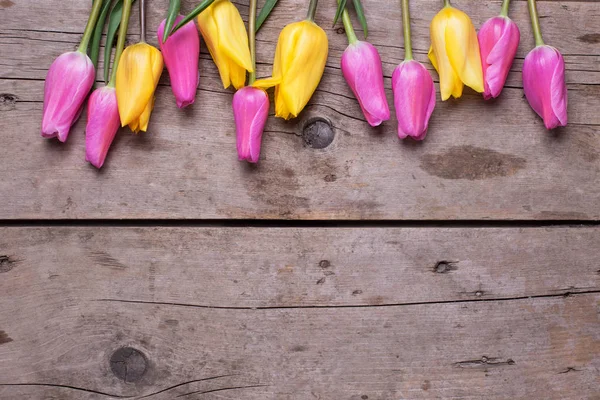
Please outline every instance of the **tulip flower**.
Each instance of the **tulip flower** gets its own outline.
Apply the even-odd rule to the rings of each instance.
[[[306,20],[290,24],[283,29],[279,37],[273,67],[273,78],[280,80],[280,84],[275,87],[275,110],[276,116],[286,119],[297,117],[309,101],[321,80],[324,70],[328,54],[328,40],[325,31],[311,20]]]
[[[95,78],[95,71],[92,61],[86,54],[77,51],[62,54],[54,61],[49,70],[46,78],[44,90],[44,102],[41,135],[46,138],[56,137],[62,142],[66,141],[71,127],[76,121],[81,113],[83,103],[87,97],[93,85]]]
[[[157,33],[161,51],[167,69],[169,74],[172,90],[177,102],[178,108],[183,108],[194,103],[199,80],[198,63],[199,63],[200,43],[198,32],[193,22],[189,22],[170,36],[166,42],[163,42],[163,38],[166,22],[166,18],[160,25]],[[184,16],[179,16],[174,20],[177,23],[183,20]]]
[[[259,159],[263,130],[268,117],[269,107],[269,99],[267,93],[261,88],[249,86],[236,91],[232,103],[236,127],[238,156],[240,161],[245,160],[252,163],[257,163]]]
[[[248,35],[243,21],[237,8],[228,0],[216,0],[198,16],[198,26],[213,59],[218,68],[224,88],[228,88],[232,83],[236,90],[244,86],[246,79],[246,71],[253,72],[252,63],[248,43]]]
[[[88,95],[95,81],[95,69],[91,59],[86,54],[91,37],[102,6],[102,0],[95,0],[81,43],[77,51],[64,53],[53,62],[47,73],[44,89],[44,100],[41,136],[47,138],[57,137],[59,141],[64,142],[68,139],[70,128],[80,116],[84,102]]]
[[[425,67],[420,63],[414,60],[404,60],[395,70],[392,77],[392,85],[394,96],[394,101],[398,122],[398,135],[401,140],[409,136],[416,140],[423,140],[427,134],[428,124],[436,104],[436,92],[432,77]]]
[[[476,31],[468,15],[461,11],[451,6],[449,0],[444,0],[445,6],[433,19],[430,26],[431,41],[432,43],[429,52],[429,57],[434,67],[439,72],[441,95],[443,102],[451,96],[457,98],[461,97],[465,84],[480,93],[484,91],[483,77],[479,46]]]
[[[154,104],[154,93],[159,81],[163,68],[163,59],[159,50],[145,42],[141,42],[130,46],[125,49],[117,69],[116,88],[120,117],[122,126],[128,125],[133,132],[146,131]]]
[[[534,0],[528,0],[530,13],[537,46],[526,56],[523,67],[523,86],[526,97],[530,105],[537,114],[542,117],[546,128],[550,130],[560,126],[566,126],[568,122],[567,110],[568,98],[565,80],[565,63],[562,55],[556,48],[544,44],[541,33],[537,11]]]
[[[436,92],[432,77],[423,65],[413,59],[409,8],[408,0],[402,0],[402,8],[405,54],[405,59],[394,71],[392,77],[392,87],[394,95],[394,101],[398,123],[398,137],[403,139],[409,136],[416,140],[423,140],[427,133],[429,121],[436,104]]]
[[[348,39],[350,43],[344,52],[341,59],[341,67],[343,75],[358,101],[365,117],[371,126],[379,126],[383,121],[387,121],[390,117],[390,112],[384,87],[382,65],[380,56],[376,48],[370,43],[358,40],[354,31],[348,12],[344,7],[342,14],[342,19]]]
[[[97,168],[102,168],[109,149],[116,134],[120,126],[120,121],[117,101],[116,90],[112,87],[107,86],[98,89],[93,92],[88,102],[88,119],[86,129],[86,161],[88,161]]]
[[[102,167],[106,158],[109,149],[120,126],[120,119],[115,86],[117,67],[120,61],[123,51],[129,22],[132,0],[125,0],[123,4],[120,26],[120,30],[117,45],[117,49],[113,64],[113,69],[110,81],[105,87],[96,89],[91,95],[88,104],[88,116],[86,130],[86,160],[98,169]]]
[[[545,127],[550,130],[560,126],[566,126],[568,121],[567,114],[567,90],[565,82],[565,65],[564,60],[561,54],[555,47],[545,45],[535,47],[526,57],[523,66],[523,85],[526,97],[533,110],[544,120]]]
[[[478,36],[484,81],[484,98],[487,100],[491,98],[495,98],[499,96],[503,88],[517,51],[520,39],[520,32],[517,24],[508,17],[508,7],[511,0],[504,0],[501,16],[491,18],[484,23],[479,32]]]

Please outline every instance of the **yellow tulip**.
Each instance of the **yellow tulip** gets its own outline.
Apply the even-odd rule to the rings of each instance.
[[[479,46],[476,30],[467,14],[447,4],[433,19],[430,26],[431,40],[432,44],[429,51],[429,57],[440,78],[440,87],[442,100],[447,100],[451,95],[458,99],[461,95],[465,84],[480,93],[484,91],[484,85]]]
[[[246,79],[246,71],[253,72],[252,60],[249,49],[248,36],[245,25],[236,7],[228,0],[216,0],[198,16],[198,26],[213,59],[218,68],[224,88],[228,88],[232,84],[237,89],[244,87]]]
[[[328,54],[328,41],[327,36],[323,29],[309,19],[287,25],[280,34],[276,50],[273,68],[273,78],[280,81],[275,90],[275,108],[276,116],[287,119],[295,117],[302,111],[312,96],[322,78]]]
[[[149,120],[154,104],[154,93],[163,69],[163,59],[160,51],[147,43],[141,42],[126,48],[122,55],[117,68],[116,85],[117,102],[122,126],[129,125],[130,129],[136,133],[147,130]]]

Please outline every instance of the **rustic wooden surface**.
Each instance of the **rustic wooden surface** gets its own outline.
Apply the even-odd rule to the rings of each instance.
[[[204,46],[201,63],[201,81],[196,104],[186,111],[177,111],[166,74],[158,90],[156,107],[148,133],[136,137],[124,129],[115,141],[104,170],[98,172],[84,161],[84,117],[74,126],[67,145],[39,138],[43,85],[46,69],[57,55],[76,48],[89,11],[88,2],[74,2],[20,0],[1,2],[0,45],[3,51],[0,66],[0,128],[7,151],[0,158],[0,191],[3,195],[0,219],[130,218],[195,219],[247,218],[440,220],[455,219],[599,220],[600,188],[600,68],[600,7],[596,1],[541,1],[539,7],[546,41],[560,49],[566,57],[570,126],[549,134],[525,101],[521,84],[521,69],[524,56],[534,46],[525,1],[512,1],[511,14],[522,30],[522,42],[505,90],[500,99],[487,103],[468,90],[461,100],[438,103],[426,142],[398,141],[393,120],[378,129],[369,128],[341,75],[338,64],[347,39],[338,27],[330,28],[335,2],[322,0],[317,17],[330,38],[331,54],[323,81],[313,100],[297,121],[285,122],[271,117],[266,128],[261,164],[256,168],[237,162],[231,106],[232,91],[223,90]],[[388,90],[392,71],[403,57],[400,5],[388,0],[364,0],[371,26],[369,38],[381,51]],[[269,73],[278,30],[285,24],[304,17],[304,0],[285,0],[259,32],[259,76]],[[428,24],[442,2],[413,0],[415,56],[431,68],[425,57],[429,43]],[[303,128],[311,118],[325,118],[334,125],[333,143],[322,150],[306,146]],[[469,13],[477,27],[499,11],[499,1],[455,1],[456,5]],[[166,1],[149,1],[149,27],[156,26],[163,16]],[[138,30],[137,14],[134,10],[131,32],[133,41]],[[237,1],[243,16],[247,14],[246,1]],[[193,2],[184,1],[184,10],[190,10]]]
[[[0,398],[102,399],[106,398],[197,399],[431,399],[599,399],[598,372],[600,368],[600,278],[596,254],[586,250],[600,246],[597,228],[400,228],[343,229],[285,228],[16,228],[0,228],[0,249],[8,254],[0,270],[0,293],[4,294],[0,316]],[[119,376],[111,370],[113,354],[123,347],[136,349],[139,359],[128,360],[129,375]]]
[[[566,55],[570,126],[548,134],[523,97],[521,78],[522,61],[533,44],[525,0],[512,0],[511,15],[522,31],[522,42],[502,97],[487,104],[470,90],[459,100],[438,104],[426,142],[398,141],[393,120],[374,130],[368,127],[338,68],[346,38],[339,27],[330,28],[335,2],[321,0],[317,18],[330,37],[330,57],[323,81],[305,112],[295,121],[268,120],[260,165],[254,168],[236,161],[234,128],[230,108],[232,92],[223,88],[203,44],[197,104],[181,112],[176,109],[166,73],[158,87],[156,107],[148,133],[136,136],[125,130],[119,133],[102,172],[84,163],[84,116],[73,128],[66,145],[39,137],[44,76],[54,57],[77,47],[89,10],[89,1],[0,0],[0,131],[3,141],[0,172],[0,400],[184,399],[315,400],[485,399],[600,400],[600,108],[600,2],[577,0],[538,0],[545,39]],[[403,57],[400,5],[391,0],[363,0],[370,23],[370,39],[381,51],[387,89],[393,69]],[[305,16],[305,0],[283,0],[258,36],[259,75],[268,75],[278,32],[283,25]],[[427,66],[428,24],[442,2],[412,0],[415,56]],[[477,27],[500,10],[500,1],[452,1],[470,15]],[[316,142],[306,126],[317,118],[332,124],[333,140]],[[149,27],[158,26],[168,1],[148,0]],[[137,13],[134,9],[130,41],[136,41]],[[245,19],[247,1],[235,1]],[[195,2],[182,1],[185,12]]]

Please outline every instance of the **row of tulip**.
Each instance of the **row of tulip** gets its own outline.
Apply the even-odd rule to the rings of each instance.
[[[278,0],[269,0],[261,12],[257,26],[257,0],[251,0],[248,32],[236,7],[228,0],[205,0],[186,17],[179,15],[179,1],[171,0],[168,16],[160,25],[157,33],[160,51],[145,42],[145,0],[140,0],[141,35],[138,43],[125,48],[125,39],[133,0],[118,0],[111,10],[116,16],[116,24],[109,23],[109,33],[120,25],[112,71],[106,86],[96,89],[89,98],[86,132],[86,160],[98,168],[102,167],[111,144],[120,126],[128,125],[133,132],[146,131],[154,105],[154,94],[165,63],[169,73],[173,93],[180,109],[194,103],[199,78],[198,69],[200,41],[193,19],[197,16],[198,27],[217,67],[224,87],[235,86],[232,104],[236,126],[238,159],[258,163],[263,130],[268,117],[269,99],[266,90],[274,86],[275,116],[287,119],[297,117],[310,100],[322,77],[328,54],[327,34],[313,21],[318,0],[311,0],[306,20],[287,25],[280,34],[274,58],[272,77],[256,80],[256,32]],[[519,27],[508,17],[509,0],[504,0],[500,16],[489,19],[477,33],[468,16],[444,0],[444,7],[431,22],[431,45],[429,59],[439,75],[442,101],[461,97],[465,84],[489,99],[500,96],[515,56],[520,39]],[[112,0],[95,0],[79,49],[59,56],[50,67],[46,81],[41,135],[48,138],[56,137],[62,142],[67,140],[70,128],[77,119],[95,80],[95,63],[86,55],[93,32],[99,38]],[[523,84],[526,97],[532,107],[543,119],[548,130],[567,124],[567,94],[564,76],[564,61],[558,49],[544,44],[540,30],[535,0],[528,0],[536,47],[526,57],[523,68]],[[392,85],[400,138],[424,139],[436,104],[436,92],[432,77],[424,66],[413,59],[408,0],[401,0],[403,16],[405,59],[393,72]],[[375,127],[391,117],[385,93],[381,58],[375,46],[357,38],[344,0],[339,0],[336,20],[341,17],[349,43],[341,58],[342,72],[358,101],[368,123]],[[366,24],[359,0],[354,0],[365,34]]]

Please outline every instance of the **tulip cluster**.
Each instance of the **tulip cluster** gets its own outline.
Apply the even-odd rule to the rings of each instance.
[[[111,1],[94,0],[93,5],[78,51],[61,54],[51,65],[46,78],[41,133],[43,137],[66,141],[71,127],[81,114],[85,99],[89,96],[86,132],[86,160],[98,168],[102,167],[119,127],[128,126],[135,133],[147,130],[154,105],[156,88],[166,64],[173,94],[179,109],[194,104],[199,80],[200,33],[217,67],[224,89],[232,86],[237,90],[232,101],[239,159],[254,163],[259,161],[263,130],[268,118],[270,103],[266,90],[274,86],[275,115],[286,120],[297,117],[307,105],[321,81],[328,56],[328,38],[324,30],[313,21],[318,0],[310,0],[307,19],[284,26],[278,38],[271,77],[256,80],[256,32],[276,2],[272,1],[257,23],[257,0],[250,0],[249,32],[236,6],[229,0],[205,0],[185,17],[179,14],[179,0],[171,0],[167,18],[160,23],[157,33],[160,50],[145,42],[145,0],[140,0],[140,42],[125,48],[125,39],[133,0],[125,0],[111,8]],[[450,4],[450,0],[443,0],[444,6],[433,19],[430,26],[431,44],[428,56],[439,76],[441,101],[461,97],[465,85],[482,94],[486,100],[498,97],[503,90],[520,41],[520,29],[508,16],[510,0],[503,0],[501,15],[488,19],[477,33],[468,15]],[[527,0],[536,44],[525,59],[523,67],[523,85],[526,98],[534,111],[542,118],[547,129],[567,125],[567,94],[564,59],[556,48],[543,44],[535,0]],[[424,140],[436,103],[436,90],[431,75],[424,66],[413,58],[408,0],[402,0],[405,58],[395,69],[392,76],[392,88],[400,139]],[[373,44],[357,38],[344,0],[339,0],[335,21],[341,16],[349,43],[341,58],[341,70],[367,122],[374,127],[391,118],[385,89],[381,57]],[[121,26],[110,81],[89,95],[95,81],[95,64],[105,19],[109,10],[111,19],[107,47],[111,50],[116,26]],[[360,0],[353,1],[366,38],[367,26]],[[92,59],[87,52],[92,34]],[[109,70],[105,67],[105,81]],[[197,29],[193,21],[197,17]]]
[[[445,6],[434,18],[431,24],[431,45],[429,57],[440,78],[440,88],[442,100],[446,100],[451,96],[457,98],[461,96],[464,84],[483,94],[486,100],[498,97],[504,86],[515,56],[520,40],[520,32],[518,27],[508,16],[509,0],[504,0],[500,16],[494,17],[485,22],[477,35],[471,21],[465,13],[451,6],[449,0],[444,0]],[[564,61],[561,54],[556,48],[544,45],[541,34],[535,0],[528,0],[529,9],[537,47],[526,56],[523,68],[523,84],[525,95],[531,106],[543,119],[547,129],[567,125],[567,92],[564,75]]]

